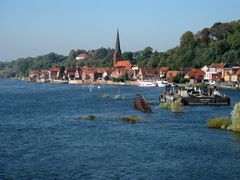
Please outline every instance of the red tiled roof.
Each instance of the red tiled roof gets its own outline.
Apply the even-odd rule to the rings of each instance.
[[[82,53],[80,54],[76,57],[84,58],[88,57],[88,54],[86,53]]]
[[[103,67],[97,67],[96,69],[95,67],[96,72],[101,73],[105,73],[103,72],[107,71],[107,68]]]
[[[74,75],[76,73],[77,69],[76,67],[69,67],[65,69],[65,73],[67,73],[69,75]]]
[[[190,78],[203,78],[205,74],[201,69],[193,69],[189,71],[188,71],[186,75],[187,76]]]
[[[225,73],[227,73],[231,74],[230,71],[232,71],[232,74],[236,74],[237,72],[240,68],[233,68],[230,70],[226,70]]]
[[[89,74],[96,73],[103,73],[110,70],[110,68],[103,67],[91,68],[86,67],[88,66],[83,66],[83,68],[82,68],[84,73],[87,75]]]
[[[41,70],[41,74],[46,74],[44,75],[48,74],[48,70]]]
[[[161,72],[165,72],[165,73],[170,69],[167,67],[160,67],[159,70]]]
[[[240,69],[238,69],[235,74],[238,75],[240,75]]]
[[[29,74],[39,74],[39,70],[31,70],[30,69]]]
[[[111,73],[115,70],[108,68],[106,71],[106,72],[108,76],[112,74]]]
[[[210,65],[210,68],[225,68],[223,67],[227,64],[225,63],[214,63]]]
[[[143,76],[154,75],[155,75],[155,73],[154,69],[150,68],[141,68],[142,74]]]
[[[173,77],[175,77],[178,73],[180,71],[173,70],[169,70],[171,71],[167,71],[166,77],[168,78]]]
[[[127,72],[127,70],[125,69],[120,69],[116,68],[118,69],[114,69],[111,74],[112,75],[118,76],[122,76],[126,74]]]
[[[54,72],[56,72],[60,71],[60,68],[56,67],[51,67],[49,70],[49,71]]]
[[[214,81],[219,80],[222,78],[222,74],[220,73],[216,74],[212,74],[212,80],[216,80]]]
[[[95,71],[95,69],[93,68],[84,68],[83,71],[84,74],[85,72],[85,75],[93,74]]]
[[[84,69],[88,68],[88,66],[83,66],[82,69]]]
[[[121,61],[117,61],[116,67],[126,67],[131,68],[132,65],[129,60],[123,60]]]

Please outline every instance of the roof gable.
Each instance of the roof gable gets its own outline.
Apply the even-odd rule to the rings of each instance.
[[[214,63],[210,65],[210,68],[213,68],[220,69],[225,67],[229,65],[226,63]]]
[[[129,60],[125,60],[121,61],[117,61],[116,67],[131,67],[132,65]]]

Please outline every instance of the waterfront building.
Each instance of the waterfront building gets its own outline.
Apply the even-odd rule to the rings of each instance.
[[[139,80],[156,80],[157,75],[156,74],[153,68],[148,68],[142,67],[144,68],[139,68],[139,70],[137,76]]]
[[[205,75],[204,71],[203,71],[200,69],[193,69],[189,71],[185,74],[184,78],[187,79],[189,79],[191,84],[200,83],[202,83]]]
[[[75,76],[76,72],[77,71],[79,70],[75,67],[67,67],[64,72],[65,74],[65,78],[66,76],[68,80],[75,80]]]
[[[88,57],[88,53],[82,53],[80,54],[74,59],[79,60],[80,60],[84,59]]]
[[[214,63],[210,65],[209,68],[209,80],[215,81],[219,81],[223,78],[224,78],[225,73],[226,69],[230,68],[229,67],[228,63]]]
[[[166,74],[169,69],[168,67],[160,67],[159,70],[159,78],[162,79],[166,78]]]
[[[133,73],[132,80],[137,80],[137,73],[139,69],[140,68],[136,65],[133,65],[132,68]]]
[[[29,76],[28,77],[29,81],[36,82],[37,80],[38,78],[39,80],[40,72],[39,70],[30,70],[29,72]]]
[[[60,72],[60,68],[55,66],[53,67],[48,70],[49,74],[49,77],[50,81],[58,80],[59,78]]]
[[[40,72],[40,76],[38,82],[44,83],[45,82],[49,82],[49,74],[48,70],[41,70]]]
[[[82,80],[92,80],[93,82],[94,78],[94,71],[96,71],[92,68],[86,67],[88,66],[83,66],[82,71]]]

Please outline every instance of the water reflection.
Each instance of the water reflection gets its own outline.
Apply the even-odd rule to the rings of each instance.
[[[236,142],[240,144],[240,133],[236,132],[231,132],[232,134],[232,136],[235,141]]]

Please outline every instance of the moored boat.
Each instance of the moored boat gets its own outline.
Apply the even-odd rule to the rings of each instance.
[[[156,83],[152,81],[148,81],[144,80],[145,81],[138,81],[138,85],[141,87],[156,87]]]
[[[169,84],[168,83],[167,81],[159,80],[161,81],[156,81],[157,86],[160,87],[165,87]]]

